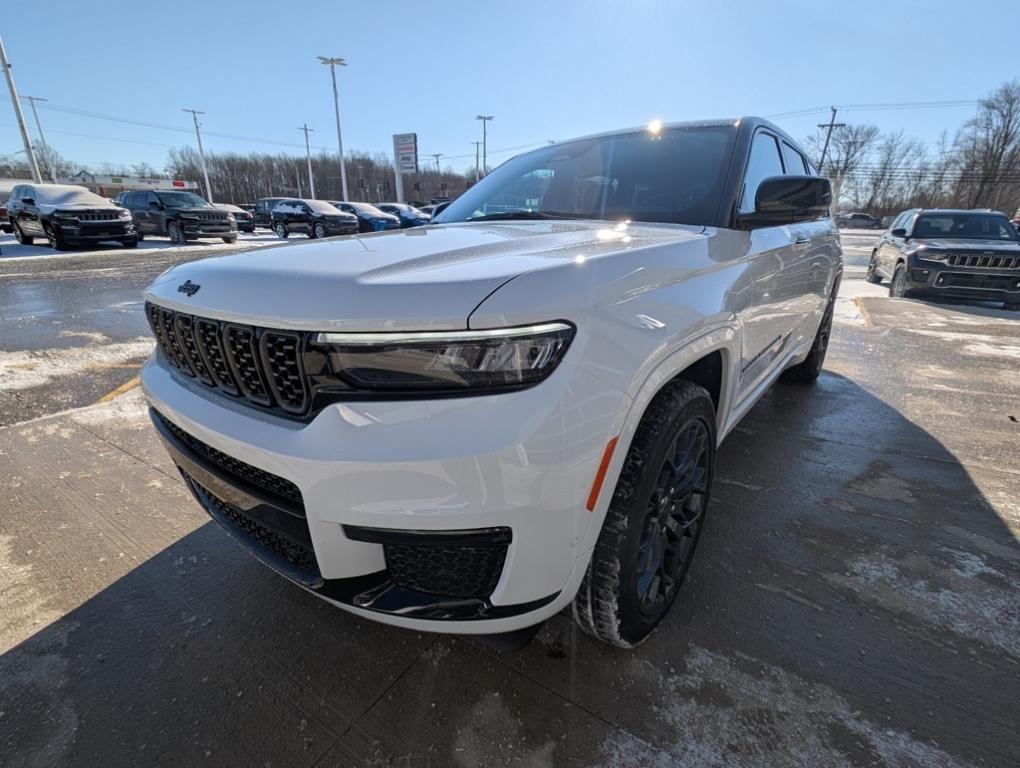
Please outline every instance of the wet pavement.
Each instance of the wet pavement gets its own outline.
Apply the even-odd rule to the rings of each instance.
[[[717,458],[717,481],[706,527],[687,582],[670,615],[647,642],[633,651],[609,650],[576,630],[565,613],[548,622],[531,644],[516,654],[502,654],[474,640],[413,633],[367,622],[330,607],[269,572],[229,540],[196,506],[155,438],[137,389],[96,406],[0,429],[0,765],[50,765],[491,766],[1013,766],[1020,751],[1020,464],[1020,317],[1000,310],[887,299],[885,287],[865,284],[851,251],[826,370],[814,389],[777,385],[727,439]]]

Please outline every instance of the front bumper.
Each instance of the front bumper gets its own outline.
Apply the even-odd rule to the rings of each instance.
[[[263,561],[288,578],[340,607],[378,621],[421,630],[460,633],[500,633],[530,626],[556,613],[572,599],[587,563],[588,552],[579,551],[592,519],[584,504],[615,416],[625,404],[623,394],[565,363],[545,381],[529,390],[485,397],[421,401],[353,402],[329,406],[307,425],[275,418],[179,379],[155,358],[143,368],[142,385],[153,409],[181,432],[222,455],[280,479],[299,490],[302,516],[298,527],[281,528],[281,521],[292,524],[294,510],[278,494],[262,492],[197,455],[154,418],[164,442],[205,510]],[[485,592],[445,594],[421,588],[437,583],[412,570],[425,561],[434,572],[437,559],[421,549],[429,544],[446,546],[438,562],[463,561],[463,547],[487,569],[498,559],[498,570]],[[268,548],[266,534],[236,513],[239,509],[291,542]],[[478,536],[500,530],[502,552],[481,551]],[[310,561],[289,545],[304,545]],[[416,552],[408,548],[407,536],[420,543]]]
[[[197,222],[183,219],[181,223],[183,228],[185,236],[190,238],[211,237],[223,237],[236,236],[238,232],[238,228],[236,223],[202,222]]]
[[[115,240],[133,237],[136,233],[132,220],[116,220],[70,224],[58,224],[60,234],[65,240],[79,242],[97,242],[107,240]]]
[[[907,267],[906,287],[913,295],[978,300],[1001,301],[1010,304],[1020,303],[1020,270],[1012,270],[951,266],[942,261],[916,258],[910,258]]]

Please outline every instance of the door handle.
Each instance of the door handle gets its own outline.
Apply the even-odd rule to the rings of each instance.
[[[797,235],[795,238],[795,244],[799,245],[806,244],[810,242],[810,237],[805,235]]]

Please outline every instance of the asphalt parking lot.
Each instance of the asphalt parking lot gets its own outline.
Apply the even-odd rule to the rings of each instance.
[[[411,633],[360,620],[313,598],[265,569],[234,544],[199,510],[155,438],[133,377],[150,347],[140,304],[140,287],[170,264],[224,248],[220,245],[8,259],[8,242],[0,241],[0,702],[0,765],[475,766],[1012,766],[1020,753],[1020,462],[1020,316],[994,308],[894,300],[862,278],[874,233],[844,233],[847,263],[826,370],[813,390],[777,385],[722,445],[710,516],[687,583],[668,619],[646,643],[629,653],[604,647],[575,630],[568,615],[556,616],[523,651],[505,655],[473,639]]]

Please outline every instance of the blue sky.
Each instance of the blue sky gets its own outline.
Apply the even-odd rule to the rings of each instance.
[[[156,3],[55,1],[6,3],[2,30],[20,92],[48,98],[53,105],[189,129],[185,106],[205,110],[204,131],[294,143],[293,147],[207,136],[205,148],[220,151],[283,151],[302,155],[300,123],[314,127],[313,145],[336,147],[328,71],[315,59],[318,54],[346,57],[350,65],[340,72],[344,141],[347,150],[389,151],[393,132],[417,131],[421,155],[441,151],[458,170],[473,165],[473,141],[481,138],[476,113],[496,115],[489,132],[490,166],[512,155],[507,150],[650,121],[781,113],[838,105],[978,99],[1006,80],[1020,77],[1015,0],[833,3],[816,0],[782,2],[646,0],[360,2],[185,0]],[[39,113],[48,141],[66,157],[81,163],[146,161],[161,168],[168,147],[193,143],[194,135],[87,117],[40,106]],[[974,105],[925,109],[847,110],[840,120],[874,123],[931,142],[973,114]],[[0,101],[0,155],[22,148],[5,90]],[[802,139],[825,114],[776,118],[793,135]]]

